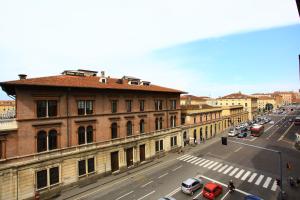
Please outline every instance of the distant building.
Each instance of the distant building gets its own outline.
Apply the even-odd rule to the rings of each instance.
[[[252,120],[257,114],[258,108],[257,101],[257,97],[252,96],[243,94],[240,92],[236,93],[234,93],[218,98],[217,99],[217,106],[239,106],[239,105],[243,106],[244,110],[248,112],[248,119]]]
[[[14,118],[15,116],[15,101],[11,100],[0,100],[0,119],[7,118]]]

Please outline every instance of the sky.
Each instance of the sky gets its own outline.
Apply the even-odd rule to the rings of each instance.
[[[294,0],[222,0],[187,0],[183,1],[175,0],[164,1],[158,0],[146,1],[134,0],[122,1],[112,0],[108,1],[94,0],[79,1],[73,0],[57,0],[29,1],[0,0],[0,82],[18,79],[18,74],[23,73],[27,74],[29,78],[56,75],[67,69],[84,69],[102,71],[113,77],[120,77],[127,75],[138,77],[156,84],[182,90],[194,95],[216,97],[239,91],[249,94],[256,92],[271,92],[277,90],[299,90],[299,80],[298,55],[300,53],[300,20]],[[9,99],[8,95],[1,91],[0,99]]]

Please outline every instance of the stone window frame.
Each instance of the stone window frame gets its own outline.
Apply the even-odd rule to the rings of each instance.
[[[50,189],[54,187],[59,186],[61,183],[62,185],[62,168],[61,163],[57,163],[55,164],[49,165],[41,167],[36,168],[34,171],[34,178],[35,176],[34,183],[34,187],[35,191],[41,191],[46,189]],[[47,170],[47,186],[46,186],[42,188],[37,188],[37,172],[42,171],[44,170]],[[55,168],[58,167],[59,174],[59,178],[58,183],[57,183],[50,185],[50,170],[51,168]]]
[[[38,127],[36,127],[35,134],[34,139],[35,137],[35,152],[37,153],[41,153],[55,151],[61,148],[61,127],[59,126],[54,126],[50,127],[49,125],[42,125]],[[37,142],[38,134],[40,131],[44,131],[46,132],[47,142],[47,150],[38,152],[38,144]],[[48,138],[49,132],[52,130],[56,130],[57,134],[57,147],[58,148],[49,150],[49,142]]]
[[[80,157],[80,158],[76,160],[76,168],[78,180],[83,178],[88,177],[97,173],[97,162],[96,155],[87,155],[89,156]],[[84,160],[85,162],[85,171],[86,173],[82,175],[79,175],[79,162]],[[94,171],[90,172],[88,172],[88,160],[90,159],[93,158],[94,160]]]
[[[76,141],[77,141],[76,145],[81,146],[92,144],[96,142],[96,123],[93,121],[88,121],[84,122],[78,122],[78,123],[76,127]],[[79,136],[78,131],[80,127],[84,127],[84,133],[85,139],[85,143],[81,144],[79,144]],[[87,129],[90,125],[91,126],[93,131],[92,138],[93,139],[92,142],[87,143]]]

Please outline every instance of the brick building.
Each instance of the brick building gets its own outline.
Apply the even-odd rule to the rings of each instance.
[[[50,196],[67,187],[89,181],[111,173],[117,173],[131,167],[137,166],[180,146],[181,142],[180,115],[180,97],[181,91],[154,85],[147,81],[143,81],[138,78],[127,76],[118,79],[107,76],[102,71],[99,77],[95,71],[79,70],[73,71],[63,71],[62,75],[27,79],[26,75],[21,75],[20,80],[10,81],[0,83],[3,90],[9,95],[15,96],[16,102],[16,126],[12,129],[6,129],[0,130],[0,145],[1,149],[0,166],[0,199],[23,199],[32,198],[37,190],[43,196]]]

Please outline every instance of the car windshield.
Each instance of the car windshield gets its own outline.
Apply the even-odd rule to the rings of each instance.
[[[190,186],[184,183],[182,183],[182,186],[186,188],[189,188]]]
[[[206,187],[204,187],[204,190],[207,192],[211,193],[211,190]]]

